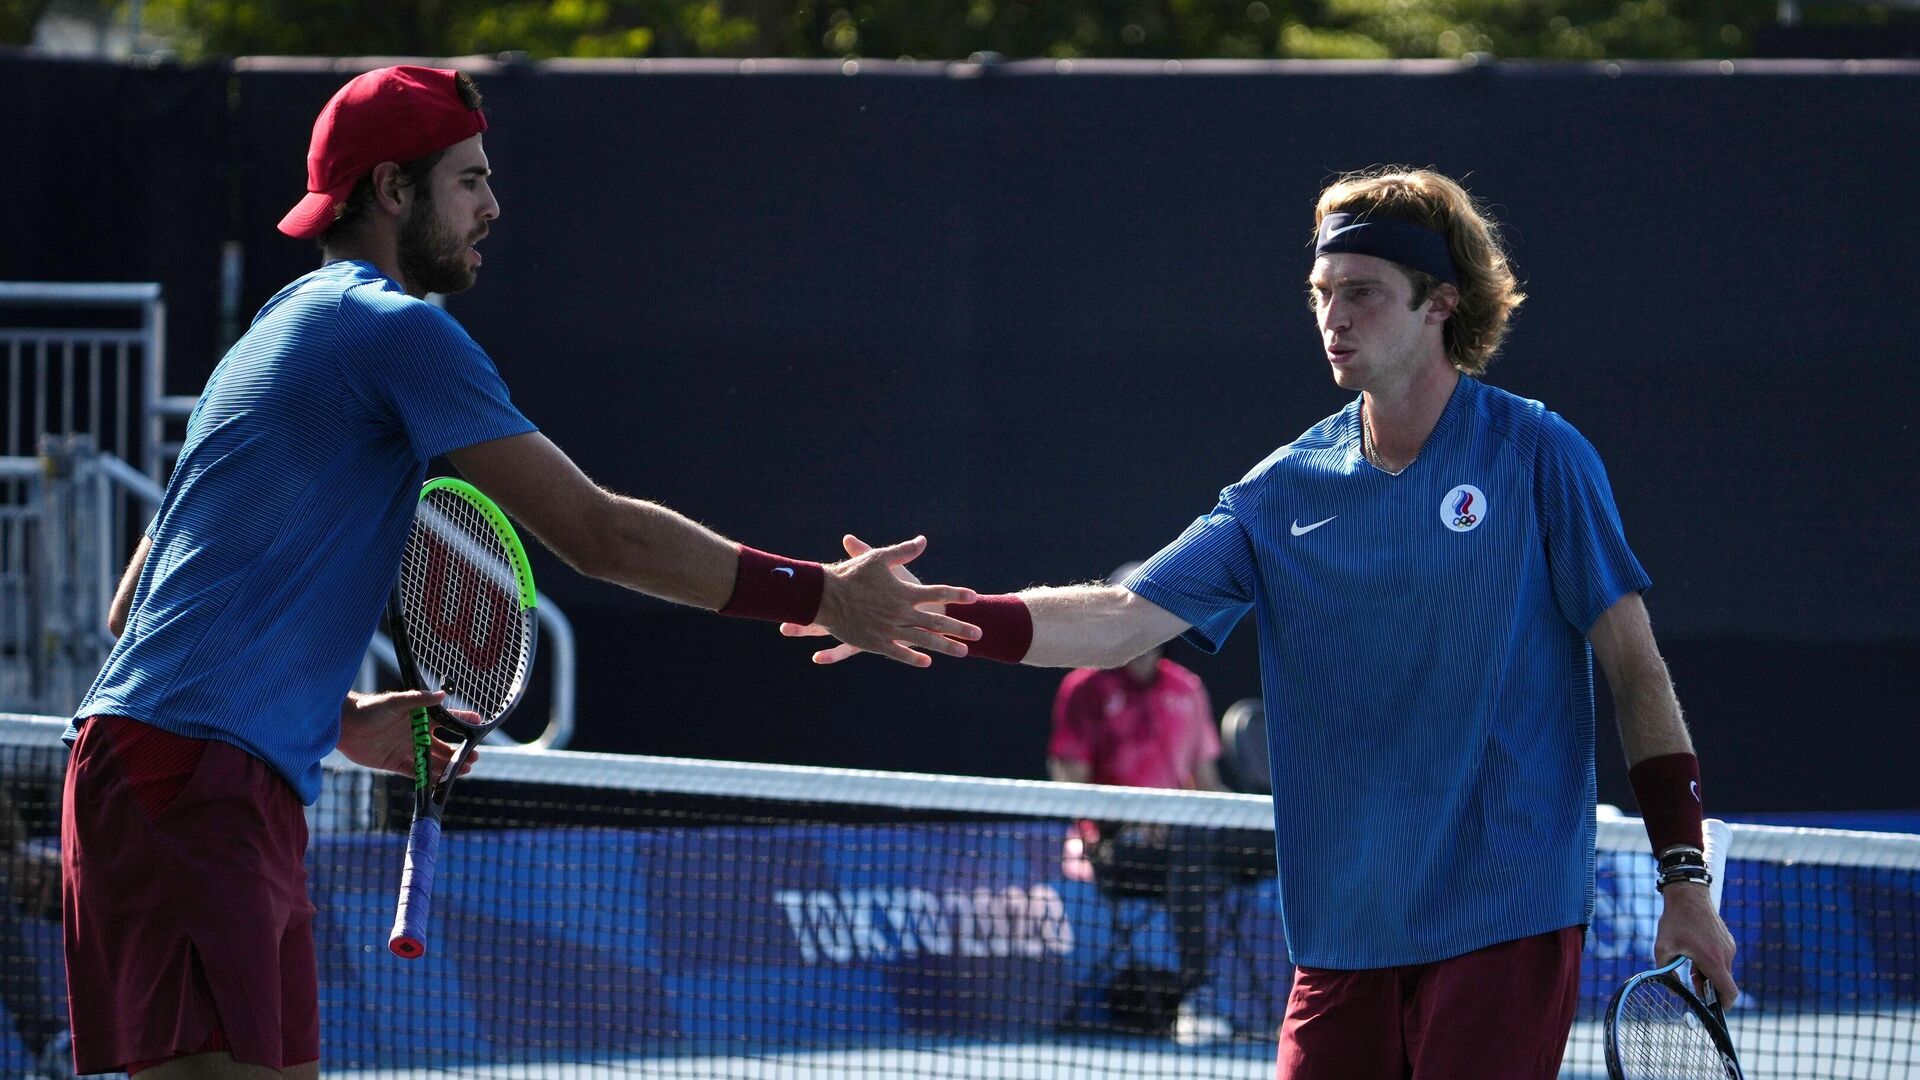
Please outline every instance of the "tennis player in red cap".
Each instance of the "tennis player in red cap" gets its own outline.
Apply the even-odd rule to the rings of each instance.
[[[482,261],[478,248],[499,213],[481,137],[487,126],[473,82],[458,71],[394,66],[355,77],[326,104],[312,133],[307,194],[278,226],[288,236],[318,240],[326,262],[273,296],[208,380],[164,499],[117,591],[109,621],[119,640],[67,731],[73,748],[63,808],[64,909],[75,1068],[82,1073],[123,1070],[146,1079],[316,1077],[320,1052],[312,915],[302,863],[307,837],[302,808],[319,794],[321,759],[335,748],[368,767],[411,771],[409,710],[440,698],[418,693],[360,696],[348,692],[393,580],[428,462],[443,455],[561,557],[581,571],[669,600],[745,617],[825,624],[839,637],[919,667],[932,662],[926,651],[962,656],[976,629],[939,611],[975,599],[970,590],[905,582],[892,572],[925,549],[923,537],[827,566],[745,548],[661,505],[616,496],[596,486],[516,409],[494,364],[453,318],[423,298],[470,288]]]

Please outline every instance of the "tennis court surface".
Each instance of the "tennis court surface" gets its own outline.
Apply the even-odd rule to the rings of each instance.
[[[494,749],[460,788],[449,810],[427,957],[409,963],[386,951],[411,800],[406,782],[337,766],[311,815],[310,884],[316,903],[326,1075],[360,1078],[901,1077],[1271,1077],[1273,1040],[1290,980],[1273,878],[1238,879],[1197,897],[1113,895],[1094,882],[1069,843],[1080,820],[1257,829],[1270,826],[1264,798]],[[1723,909],[1741,945],[1739,973],[1748,995],[1728,1018],[1751,1077],[1920,1078],[1920,837],[1737,825]],[[1639,821],[1599,821],[1599,904],[1586,952],[1581,1005],[1563,1076],[1604,1076],[1598,1022],[1609,993],[1649,957],[1658,908]],[[63,759],[56,721],[0,717],[0,774],[39,851],[50,851]],[[1,944],[9,1010],[60,1009],[58,926],[7,903]],[[1209,982],[1180,1013],[1151,973],[1177,969],[1168,903],[1205,903],[1214,953]],[[26,1055],[11,1023],[0,1025],[0,1076],[25,1075]]]

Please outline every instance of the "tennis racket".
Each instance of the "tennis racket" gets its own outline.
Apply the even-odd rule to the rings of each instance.
[[[477,745],[510,714],[525,690],[536,646],[535,591],[527,554],[504,513],[473,486],[456,479],[438,477],[424,484],[389,606],[389,620],[401,677],[413,689],[448,692],[443,705],[478,713],[478,722],[469,722],[438,706],[414,710],[411,717],[414,757],[415,802],[390,949],[401,958],[415,959],[426,954],[431,896],[442,817],[453,782]],[[461,745],[440,777],[431,776],[430,753],[435,728],[461,739]]]
[[[1710,984],[1704,1001],[1691,990],[1687,958],[1681,957],[1663,966],[1631,976],[1614,994],[1605,1017],[1605,1051],[1609,1080],[1744,1080],[1721,1007]],[[1719,905],[1723,874],[1731,833],[1724,822],[1709,819],[1704,828],[1704,856],[1712,879],[1710,889],[1716,911]]]

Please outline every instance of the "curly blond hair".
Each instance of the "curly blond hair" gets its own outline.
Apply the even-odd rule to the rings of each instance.
[[[1461,373],[1483,375],[1506,336],[1511,313],[1525,300],[1502,245],[1497,224],[1458,182],[1431,170],[1397,166],[1383,166],[1343,175],[1322,191],[1316,203],[1315,228],[1329,212],[1372,213],[1428,227],[1446,237],[1457,272],[1459,301],[1442,330],[1448,359]],[[1401,267],[1414,284],[1414,308],[1424,303],[1441,282],[1426,272]]]

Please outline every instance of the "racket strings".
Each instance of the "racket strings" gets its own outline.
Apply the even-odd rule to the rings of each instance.
[[[1658,979],[1647,979],[1627,990],[1618,1007],[1615,1035],[1622,1075],[1630,1080],[1724,1080],[1732,1074],[1719,1048],[1703,1021],[1673,989]]]
[[[448,690],[449,705],[473,709],[488,720],[503,713],[518,696],[532,663],[532,612],[522,607],[511,554],[483,513],[469,501],[451,492],[430,492],[418,508],[400,571],[400,592],[413,659],[427,688]]]

